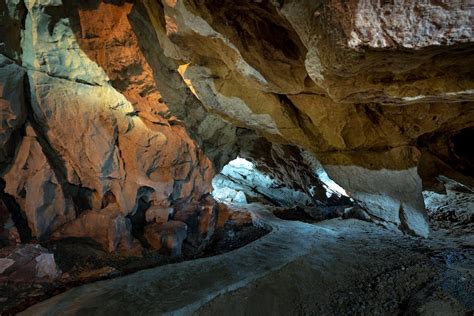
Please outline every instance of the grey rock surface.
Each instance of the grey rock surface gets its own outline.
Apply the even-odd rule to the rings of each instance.
[[[71,315],[87,312],[96,314],[117,313],[122,315],[137,314],[186,314],[195,313],[203,315],[218,314],[270,313],[275,314],[316,313],[335,314],[366,309],[383,313],[413,312],[417,311],[436,312],[436,305],[451,313],[466,312],[472,308],[474,301],[461,295],[472,288],[472,266],[473,254],[462,248],[473,244],[470,238],[451,238],[439,235],[434,239],[403,237],[397,233],[363,221],[334,219],[313,225],[295,221],[286,221],[275,218],[265,206],[255,204],[244,207],[234,204],[235,208],[250,211],[255,221],[273,229],[269,234],[247,246],[222,255],[170,265],[143,271],[121,278],[94,283],[73,289],[28,309],[20,315],[50,315],[60,313]],[[422,249],[446,249],[448,246],[464,260],[452,261],[450,266],[436,264]],[[443,286],[443,282],[451,282],[460,277],[468,278],[466,282],[450,289]],[[444,260],[445,256],[442,251],[437,260]],[[406,309],[401,305],[401,301],[408,302]]]

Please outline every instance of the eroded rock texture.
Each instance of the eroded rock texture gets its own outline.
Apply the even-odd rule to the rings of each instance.
[[[193,1],[189,0],[131,1],[12,0],[0,2],[0,167],[2,200],[8,200],[10,216],[23,240],[74,237],[92,237],[108,250],[134,253],[141,247],[132,232],[142,231],[140,239],[155,248],[166,246],[173,254],[179,254],[183,243],[199,251],[209,240],[216,226],[217,206],[209,196],[212,178],[226,163],[240,155],[267,169],[281,186],[299,193],[285,201],[330,204],[316,171],[319,159],[329,175],[379,222],[425,237],[429,229],[421,190],[442,190],[437,177],[441,174],[472,187],[472,150],[470,146],[474,128],[472,75],[474,62],[473,8],[469,1],[331,1]]]
[[[203,104],[235,124],[256,130],[271,141],[298,145],[310,151],[320,159],[330,176],[348,191],[375,216],[404,230],[426,237],[428,230],[422,195],[422,185],[436,185],[435,176],[449,172],[451,177],[462,178],[469,163],[468,156],[452,148],[447,140],[473,124],[472,81],[473,50],[472,7],[468,1],[445,2],[341,1],[304,1],[163,1],[163,14],[160,6],[147,2],[150,14],[166,16],[161,21],[167,37],[159,37],[165,53],[183,63],[181,71],[187,83]]]
[[[5,183],[4,193],[16,201],[21,216],[26,219],[32,236],[38,239],[73,237],[93,237],[107,250],[136,251],[137,241],[131,236],[132,226],[130,218],[138,211],[143,212],[164,210],[173,215],[175,205],[196,203],[211,190],[211,180],[215,172],[211,161],[189,135],[182,123],[170,112],[160,93],[151,68],[145,58],[130,20],[134,6],[129,3],[77,3],[73,1],[20,1],[26,14],[18,17],[11,2],[3,9],[6,15],[23,20],[18,23],[22,36],[17,52],[21,59],[17,60],[2,56],[1,63],[2,149],[1,162],[6,162],[2,176]],[[181,105],[191,94],[176,70],[175,75],[160,79],[177,90],[174,94],[182,98],[174,101]],[[9,38],[1,39],[11,49]],[[152,223],[155,216],[145,216]]]

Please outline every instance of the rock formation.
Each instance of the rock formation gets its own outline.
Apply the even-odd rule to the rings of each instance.
[[[80,7],[72,3],[58,3],[54,1],[24,1],[24,27],[21,31],[21,65],[6,57],[2,57],[2,109],[7,115],[2,115],[2,141],[4,152],[13,152],[12,157],[2,154],[2,160],[11,159],[4,169],[5,193],[15,198],[31,230],[32,236],[39,239],[88,236],[97,239],[109,252],[123,246],[125,251],[131,246],[131,222],[127,216],[135,213],[141,199],[154,209],[170,209],[175,204],[197,201],[211,190],[210,182],[215,172],[211,163],[190,137],[181,123],[169,113],[157,89],[149,66],[142,56],[127,16],[131,9],[131,4],[115,5],[101,3],[96,5]],[[15,132],[23,135],[21,144],[12,150],[8,145]],[[14,15],[7,6],[5,14]],[[90,23],[94,19],[101,23]]]
[[[218,1],[166,0],[119,1],[15,0],[0,2],[0,174],[3,189],[0,196],[11,214],[4,222],[14,223],[22,240],[91,236],[109,251],[134,253],[146,244],[156,249],[164,247],[179,255],[183,241],[198,251],[208,242],[215,229],[218,208],[209,195],[213,176],[239,155],[268,170],[280,185],[303,194],[296,198],[329,205],[326,190],[317,172],[320,161],[325,170],[374,220],[414,235],[428,236],[428,223],[421,190],[443,190],[437,178],[441,174],[470,187],[474,186],[471,142],[474,128],[474,50],[474,11],[469,1],[380,1],[376,0]],[[141,246],[133,233],[136,224],[143,233]]]
[[[178,60],[183,64],[181,73],[189,87],[207,107],[237,125],[255,130],[272,142],[298,145],[312,152],[323,164],[328,174],[376,217],[411,233],[427,236],[428,229],[421,191],[423,187],[436,185],[436,176],[444,174],[473,183],[464,176],[470,166],[469,155],[462,144],[457,151],[451,144],[458,133],[463,140],[472,128],[472,111],[473,19],[472,8],[466,0],[453,3],[373,1],[329,1],[247,1],[243,3],[230,1],[163,1],[162,7],[146,1],[150,15],[162,23],[158,37],[166,55]]]

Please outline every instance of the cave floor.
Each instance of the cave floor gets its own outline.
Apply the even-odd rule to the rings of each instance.
[[[80,286],[31,307],[21,314],[26,315],[133,315],[170,314],[229,315],[292,315],[303,314],[336,315],[346,314],[383,315],[417,314],[426,315],[465,315],[474,312],[474,235],[470,229],[463,234],[451,234],[445,230],[435,230],[428,239],[405,236],[370,223],[353,219],[334,219],[313,224],[277,219],[267,208],[257,204],[251,204],[246,207],[261,225],[273,227],[270,233],[254,242],[236,250],[221,255],[173,264],[142,271],[122,277]]]

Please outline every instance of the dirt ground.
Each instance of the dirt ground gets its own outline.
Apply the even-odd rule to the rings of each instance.
[[[241,247],[263,236],[269,232],[265,228],[252,225],[251,218],[246,215],[241,218],[238,212],[231,214],[241,221],[237,223],[229,219],[222,228],[217,228],[209,244],[200,252],[184,251],[182,255],[172,257],[167,254],[146,249],[140,257],[126,256],[116,253],[109,253],[105,251],[94,240],[83,238],[67,238],[62,240],[45,242],[41,245],[54,254],[55,260],[62,273],[61,279],[51,282],[0,282],[0,315],[14,315],[30,306],[75,287],[85,284],[124,276],[138,271],[200,258],[221,254]]]
[[[240,289],[221,295],[203,306],[197,311],[198,315],[384,315],[472,315],[474,311],[474,254],[473,241],[465,240],[456,246],[449,245],[407,237],[382,236],[370,228],[357,235],[341,236],[338,248],[324,248],[324,256],[318,254],[318,249],[296,259],[277,271],[272,272]]]
[[[474,311],[474,236],[471,223],[464,215],[462,223],[456,222],[456,217],[432,216],[434,229],[429,239],[408,236],[383,228],[371,223],[353,219],[343,220],[339,218],[316,223],[282,220],[272,215],[265,206],[256,204],[245,206],[260,225],[272,227],[272,231],[267,235],[243,247],[221,255],[178,263],[139,272],[127,276],[85,285],[56,296],[25,311],[23,315],[51,315],[60,313],[66,315],[98,314],[137,315],[161,314],[234,315],[472,315]],[[448,228],[456,226],[456,234]]]

